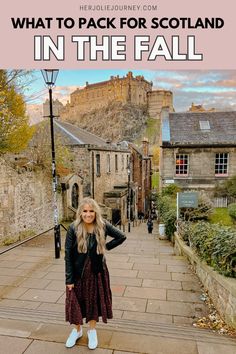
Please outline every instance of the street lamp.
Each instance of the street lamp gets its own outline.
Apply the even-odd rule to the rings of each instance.
[[[131,173],[130,168],[130,162],[129,160],[127,168],[128,178],[128,199],[127,197],[128,205],[128,232],[130,232],[131,228],[130,221],[131,207],[131,203],[130,188],[130,177]]]
[[[54,87],[57,77],[59,70],[49,69],[51,70],[41,70],[42,75],[47,86],[49,90],[49,115],[50,121],[51,141],[51,145],[52,165],[52,169],[53,191],[53,199],[54,221],[54,232],[55,254],[55,258],[60,258],[61,241],[60,228],[58,211],[57,204],[57,184],[56,167],[55,154],[54,133],[53,118],[55,117],[53,114],[52,88]]]

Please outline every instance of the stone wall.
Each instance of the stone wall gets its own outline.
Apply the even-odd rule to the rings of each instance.
[[[70,151],[73,157],[72,160],[73,171],[80,176],[83,180],[83,196],[87,196],[91,195],[91,154],[86,145],[77,145],[79,146],[74,146],[70,147]]]
[[[161,185],[165,184],[165,181],[172,180],[185,189],[195,189],[193,188],[208,190],[210,194],[216,183],[231,177],[236,174],[236,148],[231,147],[229,148],[222,147],[198,148],[190,148],[162,148],[160,162],[160,173]],[[229,161],[228,176],[215,176],[215,153],[224,153],[225,152],[229,153]],[[188,176],[175,176],[175,154],[189,154],[189,171]]]
[[[219,274],[210,267],[205,264],[206,263],[200,261],[199,259],[194,253],[190,247],[189,247],[181,240],[177,234],[175,236],[175,253],[179,255],[185,255],[194,267],[196,273],[207,291],[215,306],[217,310],[225,321],[229,325],[236,328],[236,279],[230,278],[225,277]]]
[[[4,159],[0,158],[0,234],[0,242],[7,239],[15,239],[32,234],[36,234],[46,230],[53,226],[52,191],[52,185],[51,178],[45,176],[45,174],[41,171],[36,172],[25,169],[18,169],[14,168],[8,163]],[[61,210],[61,201],[59,201],[59,210]]]

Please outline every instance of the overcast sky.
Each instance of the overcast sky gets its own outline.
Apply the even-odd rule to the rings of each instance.
[[[153,82],[153,89],[165,89],[173,92],[174,106],[176,112],[187,111],[193,102],[196,105],[202,104],[206,109],[213,108],[220,110],[236,110],[236,70],[218,71],[201,71],[197,70],[191,71],[159,71],[137,70],[132,70],[134,76],[139,75],[143,75],[146,80]],[[53,98],[58,98],[64,105],[69,99],[69,95],[78,87],[84,87],[86,82],[93,83],[109,80],[111,76],[119,75],[120,77],[125,76],[130,69],[125,70],[60,70],[57,79],[56,85],[53,90]],[[45,87],[43,79],[40,71],[35,71],[35,79],[29,88],[27,93],[28,97],[28,102],[31,106],[30,112],[34,110],[36,104],[41,104],[48,96],[48,91]]]

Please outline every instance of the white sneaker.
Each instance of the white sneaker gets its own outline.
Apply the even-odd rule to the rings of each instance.
[[[98,342],[96,330],[94,329],[90,330],[89,329],[87,333],[88,337],[88,348],[90,349],[94,349],[98,346]]]
[[[74,346],[75,345],[77,340],[82,337],[83,333],[82,326],[79,332],[78,332],[76,328],[73,329],[70,334],[66,342],[65,346],[68,348],[70,348]]]

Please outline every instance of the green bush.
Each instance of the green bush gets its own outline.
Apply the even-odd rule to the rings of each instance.
[[[172,208],[170,208],[165,214],[163,217],[163,221],[165,225],[165,232],[168,238],[169,240],[173,234],[174,235],[175,230],[176,232],[176,210]]]
[[[181,191],[180,187],[179,187],[175,184],[170,184],[166,186],[162,189],[162,196],[168,196],[166,195],[176,197],[177,192],[180,192]]]
[[[235,229],[217,224],[210,224],[206,222],[201,221],[196,223],[181,223],[178,231],[180,235],[196,252],[201,259],[204,260],[211,266],[220,273],[226,276],[232,277],[236,277],[236,233]]]
[[[215,196],[218,197],[231,197],[236,198],[236,176],[232,176],[231,178],[222,183],[218,183],[215,188]]]
[[[236,196],[236,176],[231,177],[229,180],[228,179],[225,183],[228,195],[235,198]]]
[[[164,223],[167,237],[170,239],[176,230],[176,225],[175,227],[176,221],[176,203],[175,198],[174,198],[169,195],[159,195],[157,200],[157,204],[159,213],[159,221]]]
[[[230,204],[228,207],[228,212],[231,217],[235,220],[236,220],[236,203],[232,203],[234,204]]]
[[[187,221],[183,221],[179,220],[178,223],[178,233],[179,235],[188,246],[190,246],[190,239],[189,237],[191,234],[192,233],[191,230],[193,224],[191,222]]]

